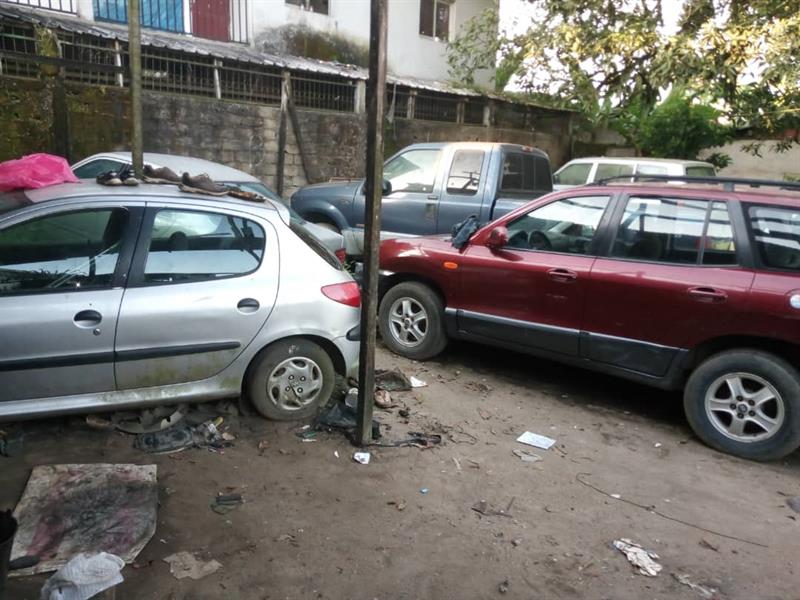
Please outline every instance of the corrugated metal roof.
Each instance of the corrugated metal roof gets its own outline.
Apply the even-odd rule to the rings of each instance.
[[[190,35],[144,28],[140,31],[142,45],[267,66],[297,71],[362,80],[368,79],[368,70],[358,66],[289,55],[280,55],[261,51],[248,45],[232,42],[222,42],[197,38]],[[85,34],[127,42],[128,38],[127,25],[86,20],[78,17],[20,5],[13,5],[0,1],[0,16],[81,34]],[[568,112],[514,99],[508,99],[496,94],[483,93],[472,89],[456,86],[449,82],[436,80],[428,80],[405,76],[388,75],[386,84],[403,86],[416,89],[469,97],[487,97],[523,105],[535,106],[556,112]]]

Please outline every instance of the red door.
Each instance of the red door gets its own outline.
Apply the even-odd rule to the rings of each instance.
[[[631,197],[627,201],[610,257],[597,259],[592,268],[583,327],[585,339],[581,343],[581,353],[591,360],[655,376],[664,376],[674,357],[682,350],[740,329],[736,322],[744,322],[749,309],[749,292],[754,276],[753,270],[737,266],[737,256],[728,212],[724,203],[690,199],[654,197]]]
[[[527,350],[540,350],[573,357],[578,355],[580,326],[591,268],[595,258],[591,252],[593,239],[609,200],[607,196],[578,196],[556,200],[508,221],[509,243],[505,248],[492,250],[481,244],[470,245],[460,261],[461,284],[457,301],[459,330],[465,336],[506,342]]]
[[[221,41],[230,41],[229,31],[230,19],[230,0],[192,0],[191,4],[192,24],[192,34],[198,37]]]

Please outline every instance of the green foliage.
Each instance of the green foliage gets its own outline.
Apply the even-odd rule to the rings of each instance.
[[[637,134],[638,146],[645,155],[665,158],[696,159],[702,148],[720,146],[732,138],[732,129],[718,124],[719,111],[710,106],[695,101],[685,93],[683,89],[678,88],[673,90],[665,100],[658,105],[641,120]]]
[[[513,80],[531,94],[551,96],[553,105],[579,109],[592,124],[610,124],[633,143],[639,138],[643,124],[658,103],[663,90],[675,86],[686,90],[688,97],[700,97],[706,104],[720,107],[720,116],[734,125],[767,136],[780,136],[788,129],[800,129],[800,11],[796,0],[685,0],[676,32],[663,29],[662,0],[528,0],[534,16],[523,33],[512,35],[502,31],[493,38],[490,32],[497,31],[497,16],[487,12],[470,22],[450,45],[451,75],[469,83],[475,70],[491,66],[493,57],[500,57],[496,78],[497,87]],[[782,142],[783,149],[797,141]]]

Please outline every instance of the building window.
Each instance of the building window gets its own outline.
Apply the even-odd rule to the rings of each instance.
[[[329,0],[285,0],[286,4],[289,4],[301,7],[301,9],[316,13],[325,14],[325,15],[329,14]]]
[[[445,41],[449,40],[450,4],[442,0],[420,0],[420,16],[419,33],[422,35]]]

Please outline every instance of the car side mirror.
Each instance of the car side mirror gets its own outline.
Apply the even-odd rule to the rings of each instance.
[[[497,250],[506,246],[509,240],[508,229],[504,226],[497,226],[492,229],[485,243],[486,246],[492,250]]]
[[[392,192],[392,187],[391,182],[386,179],[382,179],[382,194],[383,196],[387,196],[391,194]]]

